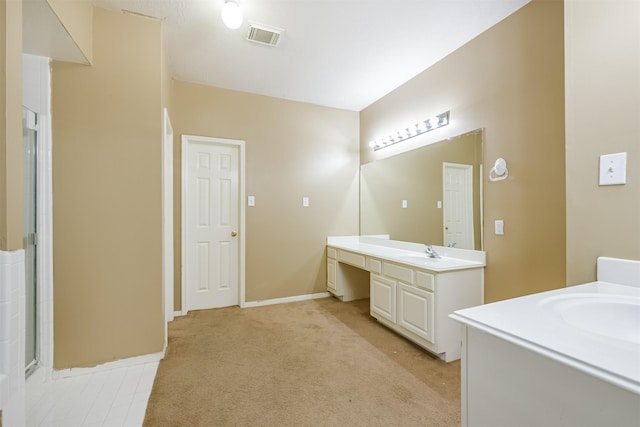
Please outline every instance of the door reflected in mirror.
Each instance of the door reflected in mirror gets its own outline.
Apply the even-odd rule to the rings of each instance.
[[[482,234],[482,196],[481,192],[483,149],[483,129],[478,129],[467,133],[361,166],[360,179],[360,235],[375,235],[388,234],[390,239],[404,241],[479,250],[483,249]]]

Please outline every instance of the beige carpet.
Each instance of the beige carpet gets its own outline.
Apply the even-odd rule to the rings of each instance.
[[[144,426],[460,426],[460,362],[445,363],[385,328],[369,316],[368,300],[343,303],[333,298],[316,300],[244,309],[236,307],[192,312],[170,323],[167,356],[160,363],[146,413]]]

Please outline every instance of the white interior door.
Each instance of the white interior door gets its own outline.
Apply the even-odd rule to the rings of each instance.
[[[443,207],[444,229],[444,245],[465,249],[474,249],[473,200],[473,166],[464,164],[443,163]]]
[[[240,145],[232,143],[228,140],[189,136],[183,136],[183,153],[186,157],[183,162],[183,176],[185,187],[185,211],[183,234],[185,238],[184,254],[185,258],[183,287],[186,291],[186,310],[215,308],[239,304],[240,241],[239,237],[241,222],[240,202],[241,198],[240,175],[241,156]]]

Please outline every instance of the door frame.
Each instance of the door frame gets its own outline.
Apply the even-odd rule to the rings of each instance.
[[[163,115],[162,167],[162,205],[163,238],[162,240],[163,262],[163,272],[162,276],[163,286],[163,302],[165,322],[165,348],[168,343],[168,323],[174,319],[174,248],[173,232],[174,230],[173,207],[173,129],[167,108],[163,108]]]
[[[23,106],[38,114],[37,145],[37,185],[39,189],[36,202],[37,208],[37,241],[36,250],[38,262],[36,299],[37,307],[37,348],[36,353],[39,370],[43,371],[44,377],[49,378],[53,370],[54,348],[53,266],[53,234],[52,211],[53,198],[52,181],[52,140],[51,117],[51,89],[50,58],[22,53],[23,81]],[[34,372],[30,379],[36,376]]]
[[[23,153],[25,153],[25,131],[33,131],[33,161],[27,159],[28,155],[23,155],[23,200],[23,244],[25,267],[25,289],[24,294],[25,298],[25,356],[23,361],[27,378],[38,369],[40,346],[41,342],[40,338],[39,287],[39,259],[41,251],[38,244],[38,236],[40,219],[38,214],[40,205],[40,179],[39,156],[40,152],[39,143],[41,138],[38,128],[38,122],[39,114],[23,104],[22,110],[23,124]],[[33,342],[33,347],[29,349],[26,348],[31,335]],[[33,358],[29,361],[27,357],[33,350]],[[33,222],[34,229],[24,225]],[[33,298],[28,298],[29,292],[33,292]],[[32,204],[33,212],[26,208]],[[32,246],[31,253],[28,247]],[[27,274],[31,268],[31,274]]]
[[[187,195],[188,189],[187,181],[188,163],[187,150],[190,142],[195,142],[200,144],[221,145],[225,145],[236,147],[239,153],[239,203],[238,246],[239,253],[238,268],[238,300],[241,308],[245,308],[245,217],[246,213],[245,198],[245,141],[183,134],[181,138],[181,309],[182,315],[187,315],[187,289],[185,285],[186,281],[186,226]]]
[[[465,179],[466,201],[465,206],[466,214],[468,219],[464,224],[465,232],[471,244],[471,249],[475,249],[474,209],[473,202],[473,165],[469,164],[461,164],[457,163],[443,162],[443,189],[442,187],[443,195],[443,245],[446,245],[446,205],[446,173],[447,167],[452,167],[460,169],[464,169]]]

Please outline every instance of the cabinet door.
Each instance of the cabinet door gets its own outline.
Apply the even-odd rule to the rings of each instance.
[[[334,293],[337,293],[336,275],[337,261],[334,259],[327,259],[327,290]]]
[[[397,288],[397,297],[398,301],[397,310],[397,324],[432,343],[434,343],[434,297],[433,293],[412,287],[398,281]]]
[[[392,322],[396,323],[396,282],[374,274],[371,274],[370,287],[370,311]]]

